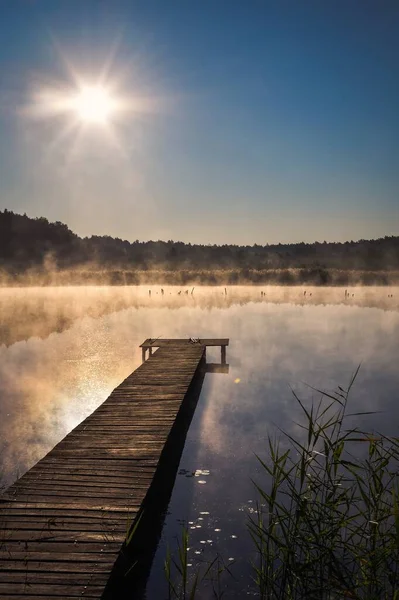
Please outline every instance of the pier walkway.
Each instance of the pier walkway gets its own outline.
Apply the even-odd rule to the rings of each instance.
[[[152,503],[163,495],[153,485],[160,486],[160,464],[170,462],[175,466],[161,485],[171,491],[185,438],[178,430],[188,426],[192,415],[188,415],[185,426],[181,417],[198,373],[204,370],[206,345],[222,346],[222,364],[225,363],[225,350],[229,340],[146,340],[142,346],[144,359],[148,348],[150,355],[136,371],[126,378],[96,410],[73,430],[50,452],[6,491],[0,498],[0,599],[51,599],[102,598],[116,561],[126,547],[126,536],[148,497],[152,496]],[[174,461],[168,458],[172,445],[179,445]]]

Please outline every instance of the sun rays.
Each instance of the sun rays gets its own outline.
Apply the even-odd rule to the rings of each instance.
[[[115,66],[115,51],[105,60],[103,65],[96,69],[81,68],[77,69],[69,58],[57,48],[66,69],[65,80],[36,81],[28,103],[22,111],[25,117],[43,124],[48,131],[46,153],[52,153],[59,148],[67,159],[71,159],[81,150],[98,147],[116,150],[125,157],[127,149],[126,137],[131,145],[133,126],[136,122],[138,130],[140,118],[154,112],[158,112],[162,103],[157,95],[148,93],[148,85],[144,94],[140,88],[140,77],[136,74],[142,69],[126,68],[122,71]]]

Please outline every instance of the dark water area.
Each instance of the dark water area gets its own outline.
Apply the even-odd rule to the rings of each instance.
[[[252,481],[263,478],[254,453],[266,457],[266,435],[278,433],[279,427],[294,435],[303,435],[297,423],[301,416],[292,389],[308,404],[319,395],[307,386],[330,391],[346,385],[360,362],[361,368],[350,399],[350,412],[379,411],[377,415],[352,418],[351,426],[397,436],[399,375],[397,367],[399,348],[399,288],[355,288],[346,297],[344,288],[252,287],[222,288],[195,288],[193,295],[177,288],[165,288],[163,296],[159,288],[152,288],[150,298],[148,288],[96,288],[0,289],[1,324],[0,331],[0,470],[3,485],[7,485],[38,461],[67,433],[104,401],[115,386],[141,363],[140,343],[147,337],[230,337],[227,355],[229,374],[207,374],[187,439],[164,527],[147,590],[148,600],[167,598],[167,591],[163,568],[166,545],[175,548],[184,521],[190,534],[189,553],[191,570],[218,552],[233,571],[225,597],[239,598],[256,593],[251,587],[249,562],[253,548],[245,525],[258,500]],[[220,361],[220,349],[207,351],[209,363]],[[199,598],[212,598],[208,586]]]

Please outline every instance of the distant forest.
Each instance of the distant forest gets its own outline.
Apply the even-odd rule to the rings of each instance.
[[[317,284],[399,284],[399,236],[392,236],[374,240],[349,241],[344,243],[325,242],[244,246],[232,245],[203,245],[169,241],[132,242],[108,236],[79,237],[61,222],[50,222],[45,218],[33,218],[6,210],[0,213],[0,259],[1,281],[2,285],[35,283],[41,285],[52,284],[106,283],[113,284],[163,283],[183,285],[193,283],[215,284],[266,283],[292,284],[305,282]]]

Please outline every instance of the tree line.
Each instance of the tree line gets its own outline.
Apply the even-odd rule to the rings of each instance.
[[[195,244],[171,241],[129,241],[107,236],[80,237],[61,222],[49,222],[45,217],[33,218],[6,210],[0,212],[0,267],[3,272],[15,275],[34,270],[38,271],[82,269],[96,268],[105,270],[138,271],[229,271],[266,271],[287,269],[324,270],[392,271],[399,270],[399,236],[388,236],[374,240],[363,240],[340,243],[324,242],[241,246],[232,244],[216,245]]]

